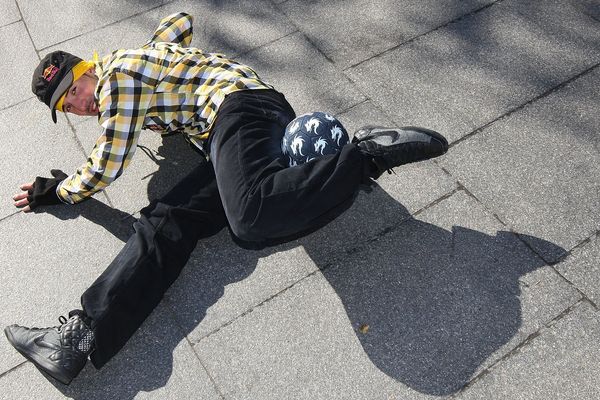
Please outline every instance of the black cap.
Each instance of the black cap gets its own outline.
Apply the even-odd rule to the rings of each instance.
[[[50,108],[53,122],[57,122],[55,106],[62,95],[66,92],[73,82],[73,75],[72,68],[83,60],[80,58],[66,52],[60,51],[56,51],[46,55],[41,61],[34,72],[32,80],[32,90],[35,95]]]

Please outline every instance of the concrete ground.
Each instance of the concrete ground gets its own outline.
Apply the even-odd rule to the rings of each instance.
[[[76,207],[49,207],[34,215],[17,212],[10,199],[21,184],[58,167],[71,174],[85,159],[100,131],[93,118],[60,117],[57,126],[51,123],[49,110],[30,93],[31,73],[44,54],[59,48],[89,59],[94,49],[102,54],[117,48],[138,46],[148,39],[161,18],[178,10],[195,15],[194,46],[233,57],[254,67],[263,78],[284,92],[298,113],[320,110],[335,113],[351,133],[363,124],[420,125],[441,131],[452,141],[448,154],[436,160],[396,169],[397,175],[382,175],[372,193],[362,193],[349,211],[321,231],[294,242],[264,251],[246,251],[235,246],[225,231],[201,243],[165,299],[121,352],[99,371],[89,364],[69,387],[44,376],[0,338],[0,399],[414,399],[437,398],[476,399],[600,399],[600,133],[600,0],[248,0],[102,1],[0,0],[0,83],[0,125],[4,140],[0,149],[1,325],[53,326],[57,317],[79,306],[79,296],[123,246],[139,209],[165,192],[199,160],[179,137],[163,139],[145,130],[132,166],[104,193]]]

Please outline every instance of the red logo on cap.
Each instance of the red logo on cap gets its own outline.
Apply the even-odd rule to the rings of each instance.
[[[59,70],[59,68],[54,65],[51,65],[45,69],[43,73],[43,78],[49,83]]]

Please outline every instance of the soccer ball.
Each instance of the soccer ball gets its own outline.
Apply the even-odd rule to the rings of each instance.
[[[288,158],[289,166],[299,165],[321,156],[338,153],[343,146],[349,142],[349,136],[342,124],[335,118],[328,114],[320,112],[314,112],[312,113],[304,114],[294,119],[287,126],[282,141],[282,153]]]

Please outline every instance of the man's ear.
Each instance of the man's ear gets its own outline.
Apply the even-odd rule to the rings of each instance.
[[[85,71],[84,74],[85,75],[89,77],[96,78],[95,69],[95,67],[92,67]]]

